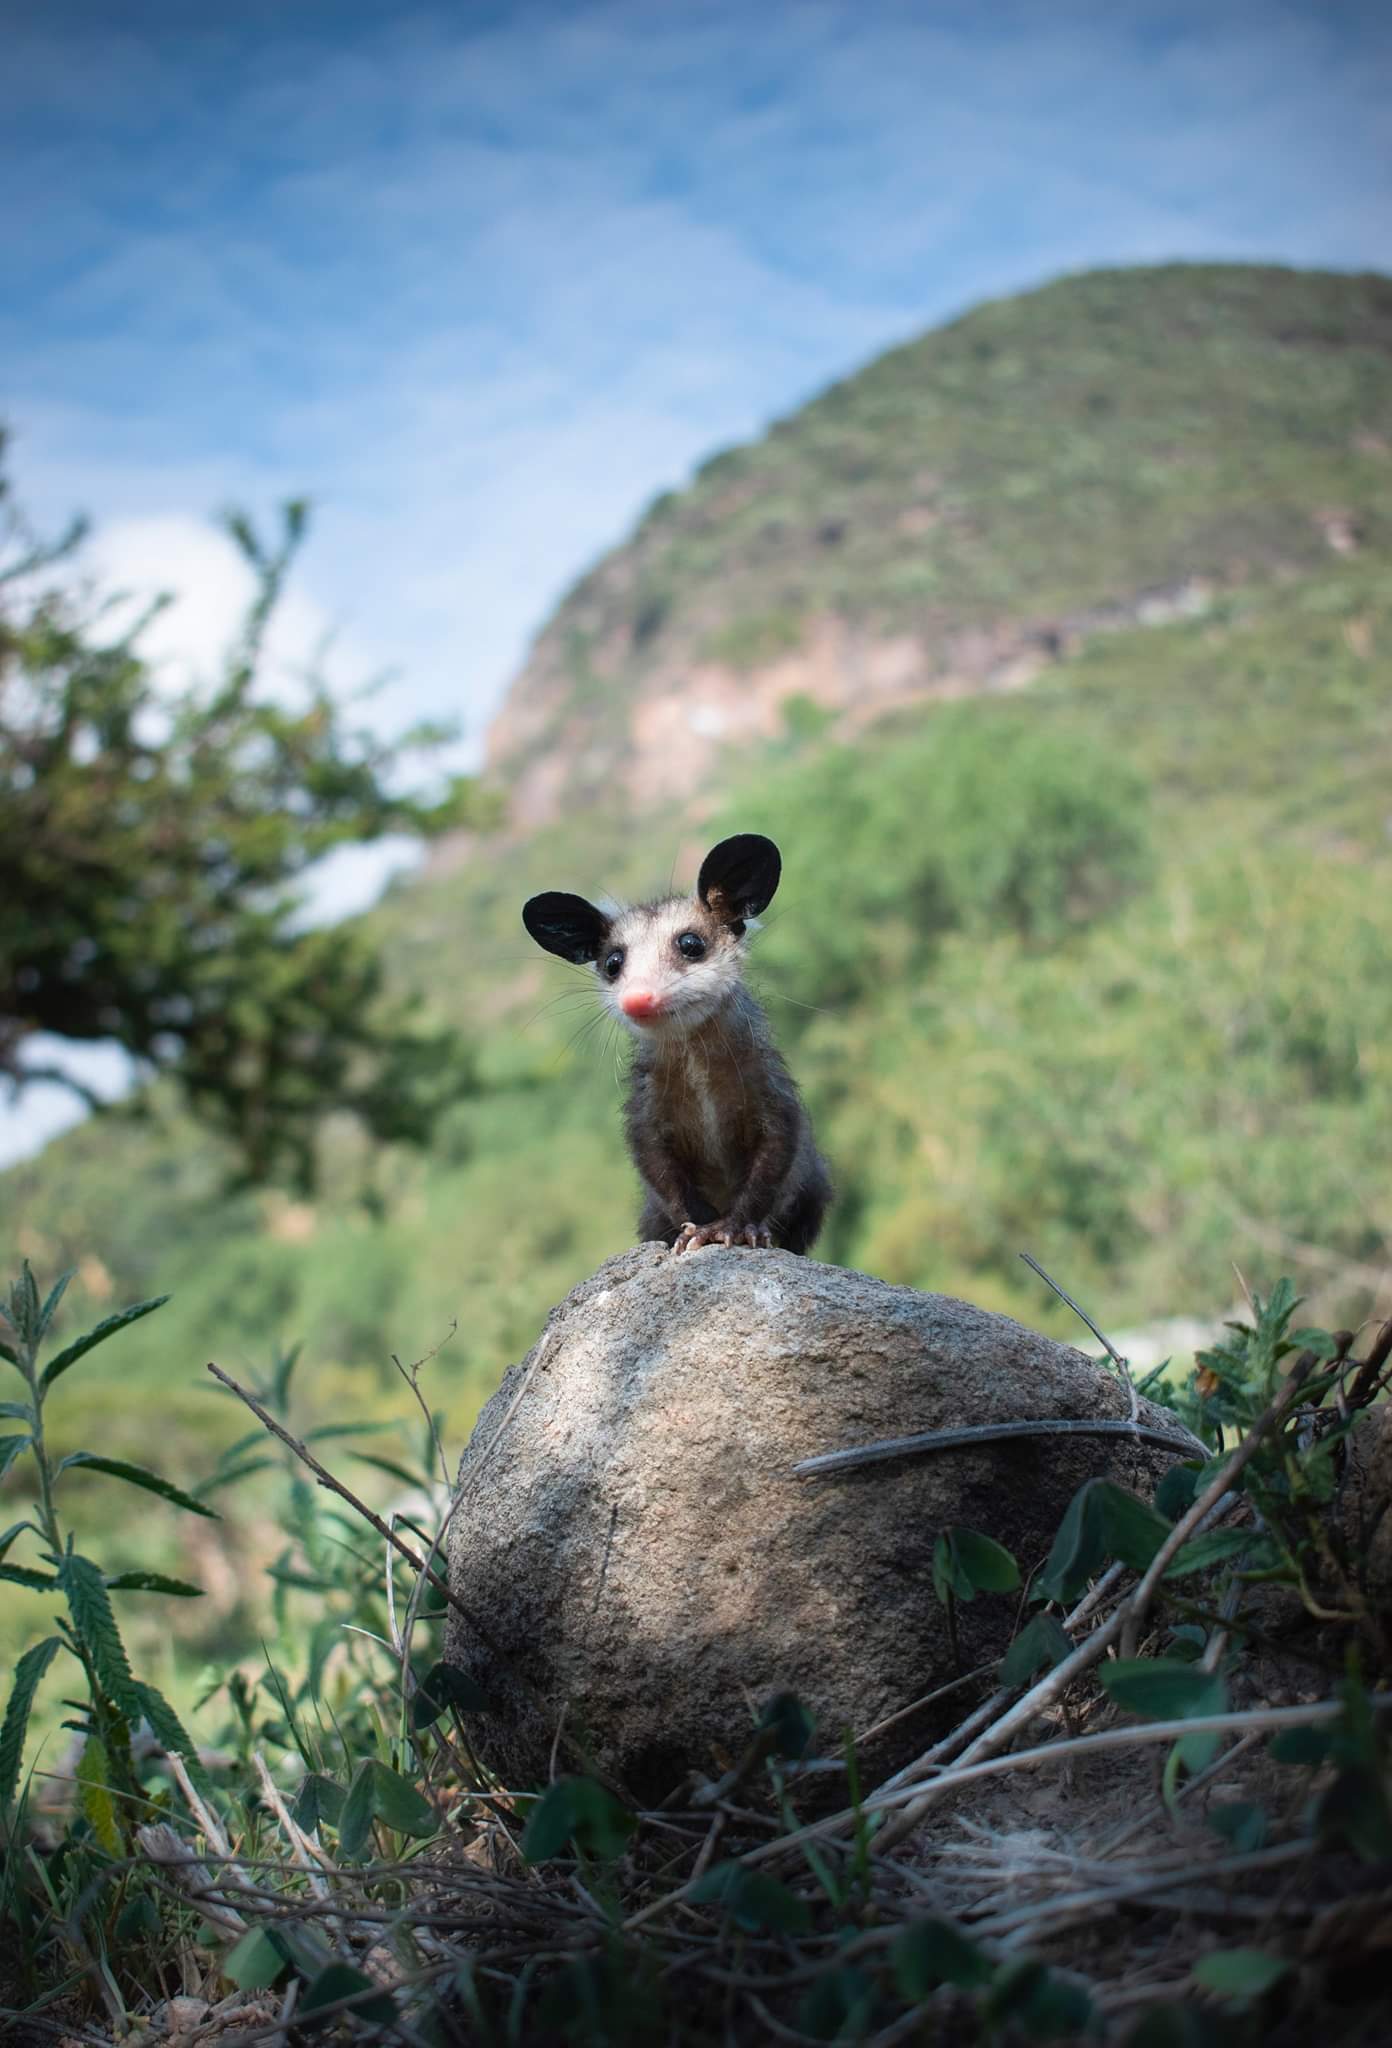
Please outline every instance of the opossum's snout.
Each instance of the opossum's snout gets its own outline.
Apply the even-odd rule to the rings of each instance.
[[[621,1007],[626,1017],[637,1023],[646,1023],[662,1015],[667,1007],[662,996],[647,989],[631,988],[623,992],[620,1001]]]

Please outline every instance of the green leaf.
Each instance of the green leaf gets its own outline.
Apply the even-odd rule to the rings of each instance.
[[[904,1999],[919,2003],[944,1983],[968,1990],[986,1984],[994,1974],[994,1962],[981,1947],[948,1920],[931,1918],[907,1925],[895,1939],[892,1954],[895,1981]]]
[[[1118,1659],[1103,1665],[1100,1674],[1103,1687],[1116,1704],[1126,1710],[1161,1721],[1223,1713],[1227,1705],[1226,1687],[1220,1674],[1206,1672],[1185,1661],[1172,1658]]]
[[[1102,1507],[1097,1495],[1098,1481],[1088,1481],[1074,1494],[1068,1506],[1043,1569],[1035,1581],[1036,1596],[1069,1607],[1100,1568],[1106,1556]]]
[[[29,1435],[12,1435],[0,1438],[0,1479],[2,1479],[21,1452],[29,1446],[32,1440]]]
[[[878,1995],[874,1980],[853,1964],[843,1964],[822,1970],[800,2001],[798,2016],[800,2030],[814,2039],[841,2042],[863,2042],[872,2033]]]
[[[17,1662],[3,1724],[0,1728],[0,1814],[7,1810],[15,1795],[19,1780],[25,1738],[35,1692],[55,1654],[63,1646],[60,1637],[50,1637],[26,1650]]]
[[[689,1895],[693,1903],[717,1903],[735,1923],[749,1931],[767,1930],[795,1935],[810,1932],[811,1918],[808,1906],[779,1881],[762,1872],[733,1861],[716,1864],[705,1873]]]
[[[1266,1843],[1268,1818],[1264,1807],[1250,1802],[1231,1801],[1216,1804],[1210,1807],[1206,1816],[1208,1825],[1237,1851],[1244,1853],[1262,1848]]]
[[[112,1858],[121,1856],[124,1847],[111,1791],[109,1762],[105,1746],[96,1735],[88,1735],[76,1771],[79,1803],[98,1843]]]
[[[450,1709],[463,1713],[474,1714],[488,1712],[488,1699],[475,1681],[457,1666],[441,1661],[433,1665],[421,1681],[411,1701],[411,1726],[418,1729],[431,1725]]]
[[[971,1582],[974,1591],[1001,1593],[1015,1590],[1020,1585],[1020,1573],[1013,1555],[994,1539],[968,1527],[954,1526],[949,1533],[959,1562]]]
[[[2,1401],[0,1405],[0,1418],[22,1421],[32,1426],[33,1418],[33,1410],[29,1403],[21,1401]]]
[[[1105,1480],[1096,1482],[1102,1506],[1106,1546],[1109,1554],[1137,1571],[1145,1571],[1171,1533],[1171,1526],[1159,1512],[1125,1489]]]
[[[993,1539],[967,1527],[954,1525],[942,1532],[935,1545],[933,1557],[934,1586],[939,1598],[945,1605],[949,1594],[963,1601],[972,1601],[979,1592],[1009,1592],[1020,1584],[1018,1567],[1011,1553]]]
[[[210,1780],[199,1758],[197,1749],[172,1707],[154,1686],[136,1680],[133,1688],[139,1708],[156,1739],[165,1751],[176,1753],[185,1761],[191,1781],[201,1790],[210,1788]]]
[[[159,1937],[162,1927],[159,1911],[155,1901],[148,1892],[142,1891],[129,1898],[117,1917],[115,1929],[118,1942],[145,1945]]]
[[[1366,1863],[1392,1859],[1392,1807],[1383,1770],[1360,1761],[1342,1768],[1320,1797],[1316,1813],[1316,1824],[1324,1838],[1346,1842]]]
[[[338,1821],[339,1852],[342,1859],[351,1862],[359,1861],[368,1849],[372,1821],[374,1817],[374,1789],[368,1769],[369,1759],[363,1759],[357,1766],[341,1809]]]
[[[395,2003],[389,1993],[378,1990],[370,1978],[352,1966],[341,1962],[331,1962],[309,1984],[296,2009],[297,2020],[303,2025],[308,2025],[317,2009],[333,2005],[342,2000],[362,1994],[350,2009],[354,2017],[377,2024],[389,2025],[397,2018]]]
[[[122,1479],[188,1510],[208,1518],[219,1519],[219,1514],[205,1503],[184,1492],[145,1467],[79,1450],[64,1457],[57,1468],[57,1474],[69,1468],[89,1469]]]
[[[1258,1533],[1249,1528],[1212,1530],[1183,1544],[1163,1573],[1166,1580],[1178,1578],[1207,1569],[1236,1556],[1252,1546]]]
[[[439,1831],[440,1822],[435,1810],[416,1787],[401,1773],[376,1759],[370,1762],[375,1780],[375,1805],[377,1815],[389,1828],[416,1838],[429,1838]]]
[[[17,1333],[31,1348],[37,1343],[40,1308],[36,1282],[26,1259],[22,1264],[20,1276],[11,1289],[9,1314]]]
[[[338,1818],[340,1856],[349,1861],[360,1860],[368,1847],[372,1822],[377,1819],[396,1831],[421,1839],[436,1834],[439,1824],[435,1811],[409,1781],[376,1758],[362,1758],[355,1770]]]
[[[35,1342],[40,1341],[45,1334],[77,1269],[70,1269],[59,1276],[53,1286],[38,1315]]]
[[[1332,1731],[1324,1728],[1305,1726],[1285,1729],[1273,1736],[1268,1746],[1270,1756],[1278,1763],[1311,1767],[1322,1765],[1329,1757],[1334,1739]]]
[[[115,1575],[107,1580],[108,1591],[147,1590],[182,1598],[204,1597],[204,1588],[156,1572],[133,1570]]]
[[[109,1698],[131,1720],[137,1719],[143,1711],[107,1593],[103,1574],[95,1563],[79,1554],[70,1553],[61,1560],[58,1574],[68,1605],[77,1637],[90,1656],[99,1681]]]
[[[240,1937],[223,1962],[223,1973],[237,1989],[244,1991],[267,1989],[275,1985],[290,1966],[288,1953],[277,1935],[264,1927],[252,1926]]]
[[[1288,1974],[1292,1964],[1257,1948],[1249,1948],[1213,1951],[1194,1964],[1192,1974],[1194,1981],[1205,1989],[1221,1996],[1245,2001],[1260,1996]]]
[[[760,1715],[756,1729],[768,1732],[772,1738],[772,1753],[792,1761],[802,1760],[811,1751],[815,1734],[814,1719],[795,1693],[785,1691],[772,1696]]]
[[[1166,2003],[1154,2007],[1142,2017],[1126,2037],[1125,2048],[1224,2048],[1228,2032],[1226,2025],[1219,2024],[1215,2016],[1189,2005]]]
[[[305,1833],[315,1833],[323,1824],[339,1828],[345,1801],[345,1791],[335,1780],[320,1773],[311,1772],[306,1775],[292,1808],[292,1818]]]
[[[29,1568],[0,1562],[0,1581],[18,1584],[34,1590],[49,1590],[59,1584],[57,1577]]]
[[[616,1801],[602,1786],[588,1778],[562,1777],[549,1786],[529,1815],[522,1842],[523,1856],[532,1863],[548,1860],[564,1853],[569,1843],[602,1860],[612,1860],[622,1851],[636,1824],[634,1815]]]
[[[1014,1639],[998,1667],[1001,1685],[1012,1687],[1023,1685],[1041,1671],[1054,1668],[1070,1654],[1074,1646],[1055,1616],[1040,1611],[1033,1616]]]
[[[53,1358],[46,1367],[41,1378],[41,1386],[46,1390],[64,1373],[89,1352],[120,1330],[161,1307],[171,1297],[163,1295],[133,1305],[108,1317]]]
[[[987,2002],[992,2018],[1006,2020],[1033,2039],[1077,2039],[1086,2032],[1093,2013],[1092,1998],[1086,1987],[1047,1968],[1038,1959],[1026,1958],[1003,1965]]]
[[[9,1526],[0,1536],[0,1560],[4,1557],[19,1535],[28,1530],[38,1534],[33,1523],[24,1517]]]

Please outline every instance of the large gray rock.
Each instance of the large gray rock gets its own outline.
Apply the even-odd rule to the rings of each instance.
[[[514,1788],[545,1779],[559,1723],[605,1770],[646,1800],[663,1795],[688,1769],[717,1770],[741,1750],[760,1706],[777,1690],[795,1690],[833,1743],[846,1728],[861,1735],[955,1675],[943,1610],[932,1589],[931,1554],[939,1531],[959,1523],[998,1538],[1028,1571],[1044,1558],[1071,1495],[1089,1475],[1107,1474],[1147,1495],[1176,1454],[1121,1438],[1049,1437],[915,1456],[825,1478],[795,1479],[790,1468],[808,1455],[906,1433],[1018,1418],[1126,1416],[1127,1396],[1113,1373],[1002,1316],[776,1251],[707,1249],[680,1257],[648,1244],[610,1261],[555,1309],[537,1346],[485,1407],[462,1461],[450,1543],[451,1585],[486,1634],[452,1614],[446,1656],[479,1681],[496,1709],[469,1724],[481,1756]],[[958,1613],[963,1669],[999,1653],[1015,1627],[1015,1596],[982,1596]],[[892,1769],[964,1706],[961,1695],[876,1737],[864,1759],[867,1771]],[[1143,1421],[1173,1427],[1173,1419],[1143,1402]]]

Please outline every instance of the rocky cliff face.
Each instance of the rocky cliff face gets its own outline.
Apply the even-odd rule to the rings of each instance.
[[[1174,266],[1160,270],[1098,273],[991,306],[873,363],[749,445],[713,457],[686,490],[658,499],[629,538],[576,586],[541,633],[489,736],[489,768],[511,788],[516,825],[543,825],[580,797],[627,798],[637,809],[688,797],[715,776],[724,757],[812,718],[845,736],[906,703],[1025,687],[1045,665],[1108,626],[1162,622],[1204,608],[1217,591],[1392,535],[1387,368],[1392,354],[1392,283],[1240,266]]]

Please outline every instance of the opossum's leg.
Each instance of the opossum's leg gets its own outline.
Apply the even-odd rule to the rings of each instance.
[[[684,1202],[675,1214],[667,1201],[654,1190],[649,1190],[640,1213],[637,1238],[640,1243],[658,1240],[670,1247],[676,1244],[681,1232],[695,1226],[682,1220],[693,1212],[701,1222],[708,1222],[714,1218],[714,1209],[698,1197],[691,1197],[689,1205]]]
[[[801,1255],[807,1253],[819,1235],[833,1192],[830,1181],[819,1162],[819,1170],[811,1181],[800,1188],[785,1213],[777,1218],[774,1228],[775,1241],[780,1247]]]

